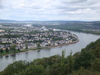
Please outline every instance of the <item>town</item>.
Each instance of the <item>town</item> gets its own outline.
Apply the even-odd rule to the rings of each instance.
[[[8,26],[6,26],[0,25],[0,47],[1,51],[0,52],[4,51],[8,52],[10,50],[16,50],[20,51],[23,50],[36,49],[40,49],[46,47],[51,47],[65,45],[78,42],[78,38],[77,35],[73,34],[68,31],[59,30],[50,28],[46,28],[45,26],[36,27],[30,24],[26,24],[28,25],[16,26],[12,26],[14,25]]]

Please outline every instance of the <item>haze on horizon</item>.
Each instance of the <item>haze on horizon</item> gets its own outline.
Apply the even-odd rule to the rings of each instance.
[[[100,0],[0,0],[0,19],[13,20],[37,20],[41,21],[48,20],[69,20],[90,21],[100,21]]]

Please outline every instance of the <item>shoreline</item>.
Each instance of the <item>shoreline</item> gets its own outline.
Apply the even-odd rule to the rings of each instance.
[[[16,53],[11,53],[5,54],[1,56],[0,57],[1,58],[4,56],[8,57],[8,55],[14,55],[24,53],[30,51],[38,51],[39,49],[39,51],[43,49],[53,48],[62,46],[74,44],[80,41],[78,39],[77,41],[70,43],[63,44],[59,45],[53,46],[41,47],[40,49],[36,48],[38,49],[30,49],[25,51],[21,51]]]
[[[85,33],[89,34],[100,35],[100,33],[96,32],[88,31],[80,31],[74,30],[70,30],[68,31],[72,31],[75,32],[73,31],[78,32]]]

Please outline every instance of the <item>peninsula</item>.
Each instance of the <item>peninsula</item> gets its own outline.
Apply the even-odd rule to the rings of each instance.
[[[0,56],[6,55],[9,54],[13,54],[21,52],[24,52],[30,50],[39,50],[44,48],[48,48],[60,46],[67,45],[75,43],[79,41],[77,35],[73,34],[68,31],[59,30],[51,28],[47,28],[44,26],[36,27],[30,24],[26,24],[26,25],[19,26],[15,25],[17,26],[10,25],[12,26],[7,25],[5,26],[1,25],[0,36]]]

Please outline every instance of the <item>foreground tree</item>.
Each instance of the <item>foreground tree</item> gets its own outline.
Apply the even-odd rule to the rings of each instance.
[[[3,74],[4,75],[14,75],[14,73],[16,73],[20,72],[28,66],[28,62],[22,61],[17,61],[12,64],[8,65],[6,69],[4,69]]]
[[[100,73],[100,58],[96,58],[92,63],[92,69],[96,71],[99,71]]]
[[[42,65],[31,65],[29,66],[24,70],[18,74],[14,74],[17,75],[43,75],[44,69]]]

